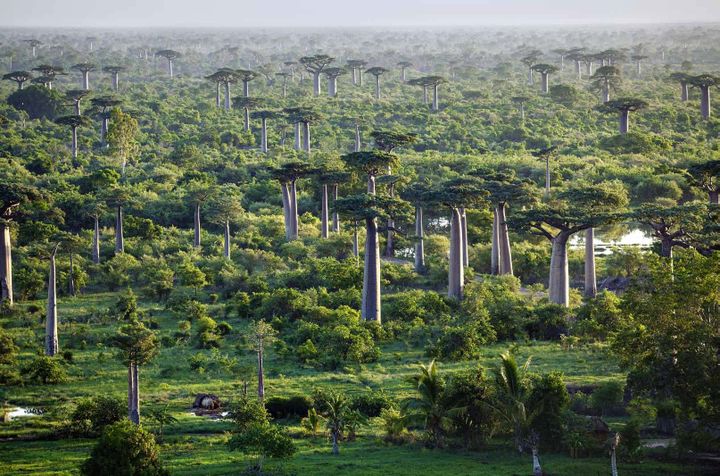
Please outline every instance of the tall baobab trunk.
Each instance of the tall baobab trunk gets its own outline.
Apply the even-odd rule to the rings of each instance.
[[[549,73],[541,73],[541,88],[542,92],[546,94],[549,93]]]
[[[328,238],[329,234],[329,222],[328,191],[328,185],[323,183],[322,188],[321,211],[321,238]]]
[[[542,476],[543,472],[540,463],[538,453],[538,451],[536,447],[532,448],[533,470],[533,475],[536,476]]]
[[[244,130],[246,131],[250,131],[250,112],[248,107],[244,108]]]
[[[662,257],[668,258],[672,261],[673,255],[673,246],[671,238],[661,238],[661,249],[660,253]]]
[[[464,281],[463,253],[462,248],[462,222],[460,209],[456,208],[452,208],[451,213],[450,243],[449,262],[448,296],[452,298],[461,299],[463,295]]]
[[[355,124],[355,133],[354,148],[354,152],[359,152],[361,149],[361,139],[360,128],[359,124]]]
[[[83,75],[82,86],[84,90],[89,90],[89,71],[83,71]]]
[[[564,71],[564,55],[560,55],[560,70],[561,72]]]
[[[394,221],[392,217],[389,217],[387,221],[387,238],[386,243],[385,256],[390,257],[394,257],[394,231],[393,229],[394,225]],[[388,193],[390,197],[394,197],[394,184],[390,184],[388,188]]]
[[[100,235],[99,216],[96,215],[94,218],[94,226],[92,244],[92,259],[94,264],[100,264]]]
[[[32,46],[32,55],[34,59],[36,56],[36,47],[34,46]]]
[[[525,109],[524,104],[522,101],[520,104],[520,110],[521,120],[525,121]]]
[[[224,86],[224,94],[225,92],[224,102],[225,110],[230,110],[232,106],[231,102],[230,83],[225,81]],[[218,100],[219,102],[219,97]]]
[[[294,124],[294,149],[297,150],[301,150],[302,146],[301,145],[301,131],[300,127],[301,127],[299,122],[298,122]]]
[[[593,228],[590,228],[585,231],[585,255],[584,272],[585,288],[584,293],[586,297],[595,297],[597,293],[596,272],[594,248],[594,242],[595,232]]]
[[[170,59],[168,59],[168,71],[170,79],[173,79],[174,76],[173,71],[173,61]]]
[[[201,234],[200,211],[200,202],[194,204],[194,247],[199,248],[201,245]]]
[[[245,97],[249,97],[249,81],[244,80],[243,83],[243,96]]]
[[[132,368],[132,376],[131,374],[132,382],[132,405],[130,419],[133,423],[140,425],[140,405],[139,382],[139,369],[138,364],[134,362],[130,364]]]
[[[375,79],[376,79],[375,97],[376,99],[380,99],[380,75],[377,75]]]
[[[637,76],[641,76],[642,74],[642,66],[641,61],[637,61],[636,66],[636,70]]]
[[[116,211],[115,236],[115,254],[122,253],[124,252],[124,246],[123,223],[123,212],[121,206],[117,206]]]
[[[286,240],[292,240],[292,218],[291,220],[292,207],[290,203],[289,183],[281,183],[282,197],[282,201],[284,220],[286,236]]]
[[[73,254],[71,251],[69,254],[69,262],[68,285],[68,293],[71,297],[76,295],[76,290],[74,276],[74,263]]]
[[[229,221],[226,221],[224,225],[224,257],[229,259],[231,254],[230,247],[230,225]]]
[[[568,267],[567,244],[570,235],[566,232],[562,231],[555,236],[552,240],[552,250],[550,267],[549,290],[549,297],[551,302],[565,306],[569,306],[569,276]]]
[[[429,104],[429,100],[428,89],[427,85],[423,85],[423,102],[426,106],[427,105]]]
[[[335,77],[328,77],[328,97],[336,97],[337,93],[337,78]]]
[[[291,239],[296,240],[299,235],[299,222],[298,218],[297,197],[296,180],[291,180],[289,188],[289,201],[291,213],[290,215],[291,223]]]
[[[498,258],[498,273],[501,275],[514,275],[513,269],[511,249],[506,214],[506,203],[499,203],[496,209],[497,222]]]
[[[361,316],[364,320],[371,321],[376,321],[379,325],[381,321],[380,270],[380,259],[377,223],[375,218],[366,218],[366,237],[365,246],[364,269]]]
[[[469,247],[467,227],[467,220],[466,211],[464,207],[460,209],[461,225],[462,254],[462,261],[463,267],[469,267]]]
[[[282,96],[283,98],[287,98],[287,77],[285,76],[283,77],[282,90]]]
[[[58,246],[56,245],[50,256],[50,262],[48,284],[48,296],[46,322],[45,351],[45,355],[53,357],[59,352],[58,333],[57,299],[56,282],[56,255]]]
[[[684,102],[688,101],[689,97],[688,86],[687,82],[682,82],[680,83],[681,93],[681,101]]]
[[[72,157],[77,160],[78,154],[78,140],[77,127],[73,127],[71,128],[72,140],[71,148],[72,152]]]
[[[610,88],[607,80],[606,80],[602,90],[602,97],[603,103],[606,103],[610,101]]]
[[[375,195],[376,193],[376,179],[374,175],[368,175],[368,188],[367,192],[370,194]]]
[[[74,112],[77,116],[81,115],[80,101],[75,101],[74,104]]]
[[[264,400],[265,391],[264,380],[264,357],[263,348],[264,344],[261,336],[258,342],[258,352],[257,350],[258,358],[258,397],[260,401]]]
[[[593,74],[593,63],[592,61],[588,61],[586,64],[586,73],[588,77],[592,76]]]
[[[619,130],[620,134],[625,134],[628,132],[629,128],[629,111],[627,110],[621,110],[619,113]]]
[[[134,368],[131,362],[128,366],[128,419],[133,421],[134,409],[135,398],[134,397]]]
[[[435,84],[434,86],[433,84],[433,95],[432,110],[434,111],[438,111],[439,109],[439,94],[438,89],[439,91],[439,85]]]
[[[318,96],[321,94],[321,90],[320,71],[313,73],[314,96]]]
[[[359,246],[358,229],[358,225],[357,220],[355,220],[353,226],[353,248],[352,252],[354,257],[357,258],[359,257]]]
[[[582,79],[582,71],[581,67],[580,60],[575,60],[575,68],[577,76],[577,79],[580,80]]]
[[[491,231],[491,260],[490,275],[499,275],[499,238],[498,215],[498,211],[496,206],[493,210],[493,219]]]
[[[309,122],[303,122],[303,143],[304,141],[303,147],[305,151],[309,156],[310,152],[310,126]]]
[[[267,118],[263,117],[261,119],[261,150],[264,154],[268,152],[267,127]]]
[[[534,83],[534,79],[532,66],[530,66],[528,70],[528,85],[533,85]]]
[[[619,437],[616,437],[611,444],[611,449],[610,453],[611,457],[611,476],[618,476],[617,461],[616,454],[616,450],[619,443]]]
[[[549,196],[550,190],[550,157],[548,154],[545,158],[545,197]]]
[[[113,78],[112,82],[114,91],[119,91],[119,74],[118,72],[114,72],[112,78],[113,76]]]
[[[708,86],[701,86],[700,89],[701,96],[700,100],[700,104],[701,112],[703,119],[708,119],[711,115],[710,90]]]
[[[109,117],[107,114],[103,114],[101,125],[101,142],[103,146],[107,146],[107,136],[109,128]]]
[[[363,83],[363,72],[362,68],[359,68],[358,71],[358,86],[362,87]]]
[[[7,301],[10,306],[14,303],[12,276],[12,264],[11,241],[9,223],[0,220],[0,231],[2,235],[0,242],[0,301]]]
[[[401,67],[401,81],[406,82],[406,67]]]
[[[416,236],[414,265],[416,273],[423,273],[425,270],[424,238],[423,214],[423,210],[421,206],[416,206],[415,232]]]
[[[340,233],[340,219],[338,211],[333,211],[332,222],[332,231],[336,233]],[[332,196],[334,202],[338,200],[338,192],[339,186],[337,183],[332,185]]]
[[[355,87],[356,86],[358,85],[357,78],[357,68],[352,68],[351,71],[352,83]]]

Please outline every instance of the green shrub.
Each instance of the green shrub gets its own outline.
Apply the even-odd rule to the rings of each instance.
[[[82,475],[89,476],[124,475],[131,476],[162,476],[169,475],[168,471],[164,469],[159,459],[158,449],[154,437],[140,426],[134,424],[128,420],[122,420],[105,428],[101,437],[91,452],[90,456],[83,464],[80,469]]]
[[[562,375],[556,371],[544,375],[534,382],[528,400],[528,405],[536,414],[532,421],[532,428],[539,433],[541,447],[551,450],[558,450],[564,438],[563,415],[569,407],[570,399]]]
[[[624,391],[624,384],[619,381],[610,381],[600,385],[599,387],[594,390],[590,397],[591,407],[602,415],[615,414],[622,411],[622,406]]]
[[[300,417],[307,414],[312,405],[312,400],[306,396],[293,396],[289,397],[271,397],[265,401],[265,407],[273,419],[280,419],[294,417]]]
[[[71,422],[76,426],[84,426],[87,421],[89,424],[89,429],[92,434],[98,434],[102,432],[105,427],[123,419],[127,412],[124,402],[120,399],[114,397],[101,395],[80,400],[70,417]]]
[[[24,372],[28,379],[37,381],[43,384],[56,384],[64,382],[67,378],[67,375],[64,367],[59,359],[46,356],[38,356],[25,367]]]

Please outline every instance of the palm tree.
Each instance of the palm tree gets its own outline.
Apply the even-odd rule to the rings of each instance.
[[[536,64],[532,66],[532,70],[537,72],[541,74],[541,91],[546,94],[549,93],[549,75],[555,72],[559,69],[552,65],[542,63],[540,64]]]
[[[16,82],[18,87],[18,90],[22,90],[24,87],[24,83],[32,79],[32,74],[27,71],[13,71],[3,75],[2,80],[8,80]]]
[[[365,72],[374,76],[375,76],[376,87],[375,90],[375,95],[376,99],[380,99],[380,76],[389,70],[382,67],[373,67],[366,70]]]
[[[610,99],[610,91],[618,89],[621,82],[621,74],[619,69],[614,66],[602,66],[590,77],[591,83],[591,87],[596,90],[602,92],[602,102],[607,103]]]
[[[91,63],[80,63],[72,66],[71,69],[82,72],[82,80],[81,85],[84,90],[89,90],[89,73],[95,70],[96,65]]]
[[[339,392],[331,391],[322,401],[322,415],[326,422],[326,426],[330,435],[332,443],[332,455],[339,455],[339,443],[342,438],[347,424],[347,420],[350,412],[349,401],[345,395]]]
[[[508,351],[500,355],[501,360],[500,365],[495,371],[495,379],[497,391],[496,402],[492,405],[497,414],[512,428],[515,446],[519,452],[523,452],[525,446],[524,441],[527,435],[532,417],[527,407],[527,402],[529,395],[529,386],[527,380],[528,369],[532,358],[528,358],[522,367],[519,366],[513,353]]]
[[[164,57],[167,61],[168,66],[167,67],[169,78],[173,79],[174,75],[173,66],[175,60],[181,56],[181,53],[174,50],[169,49],[166,49],[155,52],[158,57],[159,56]]]
[[[119,91],[119,73],[125,70],[125,67],[121,66],[114,66],[110,65],[112,66],[107,66],[103,67],[103,72],[110,74],[112,78],[112,86],[114,91]]]
[[[631,111],[633,112],[647,107],[648,105],[645,101],[635,98],[622,98],[615,100],[606,102],[601,109],[607,111],[617,111],[619,114],[619,130],[620,134],[626,134],[629,129],[629,116]]]
[[[317,54],[317,55],[301,57],[299,61],[305,68],[309,72],[313,75],[314,96],[319,96],[321,92],[320,75],[325,68],[334,61],[334,58],[323,54]]]
[[[711,115],[710,98],[710,88],[711,86],[720,84],[720,78],[709,74],[703,74],[696,76],[691,76],[688,81],[692,86],[697,87],[700,91],[701,96],[700,101],[700,108],[703,119],[709,119]]]
[[[406,408],[411,411],[408,417],[419,421],[424,427],[434,447],[442,447],[444,442],[444,436],[451,422],[450,418],[458,409],[448,408],[448,404],[443,397],[445,382],[438,372],[438,366],[434,360],[427,365],[420,364],[418,373],[411,377],[416,395],[405,402]]]
[[[86,116],[76,115],[70,115],[66,116],[62,116],[54,120],[57,124],[69,126],[72,132],[72,145],[71,143],[72,156],[75,160],[78,156],[78,142],[77,129],[82,126],[87,126],[90,124],[90,120]]]

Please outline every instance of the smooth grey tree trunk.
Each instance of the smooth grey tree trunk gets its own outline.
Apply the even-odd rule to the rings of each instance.
[[[313,73],[314,96],[318,96],[321,94],[321,90],[320,71]]]
[[[71,147],[72,153],[72,157],[77,160],[78,154],[78,142],[77,127],[72,127],[71,129],[72,139],[72,143]]]
[[[124,246],[123,223],[123,214],[122,207],[118,206],[116,209],[115,237],[115,254],[122,253],[124,252]]]
[[[498,212],[497,207],[493,207],[493,220],[491,230],[491,260],[490,275],[499,275],[499,237],[498,216]]]
[[[332,231],[336,233],[340,233],[340,219],[338,211],[333,211],[332,222]],[[332,189],[332,194],[334,202],[338,200],[338,194],[339,184],[333,184]]]
[[[244,108],[244,130],[246,131],[250,131],[250,112],[248,107]]]
[[[424,236],[423,215],[423,208],[420,206],[416,206],[415,223],[415,231],[416,237],[414,266],[415,264],[415,271],[420,274],[425,272]]]
[[[289,194],[289,198],[291,213],[290,217],[291,221],[292,228],[291,233],[291,239],[296,240],[299,235],[299,222],[298,218],[297,197],[296,181],[294,180],[290,182]]]
[[[533,448],[532,450],[533,468],[533,475],[536,476],[542,476],[543,474],[541,466],[539,459],[538,452],[537,448]]]
[[[391,216],[387,221],[387,234],[386,243],[385,256],[390,257],[394,257],[394,233],[393,229],[394,225],[394,221]],[[388,188],[388,194],[390,197],[394,197],[394,184],[390,184]]]
[[[243,96],[245,97],[249,97],[249,81],[243,81]]]
[[[584,292],[585,296],[591,298],[596,296],[597,292],[596,269],[595,263],[594,244],[595,231],[592,227],[585,231],[585,251],[584,274],[585,287]]]
[[[74,276],[74,264],[73,255],[72,251],[69,255],[69,262],[68,285],[68,291],[69,295],[74,296],[76,295],[76,292]]]
[[[99,216],[94,216],[94,226],[92,244],[92,259],[94,264],[100,264],[100,235]]]
[[[641,76],[642,74],[642,63],[639,61],[637,61],[636,66],[636,70],[637,76]]]
[[[374,78],[376,79],[376,84],[375,95],[376,99],[380,99],[380,75],[378,75]]]
[[[301,145],[301,133],[300,124],[299,122],[294,124],[294,149],[297,150],[301,150],[302,146]]]
[[[361,140],[360,129],[359,124],[355,124],[355,133],[354,148],[354,152],[359,152],[361,149]]]
[[[401,69],[401,81],[406,82],[406,69],[407,68],[403,67]]]
[[[326,239],[329,235],[329,221],[328,190],[328,185],[323,183],[322,188],[321,211],[321,237]]]
[[[521,102],[520,105],[520,110],[521,120],[525,121],[525,110],[524,103]]]
[[[304,122],[303,124],[304,132],[303,136],[304,148],[305,152],[309,155],[311,150],[310,147],[310,126],[309,122]]]
[[[627,134],[627,133],[629,129],[629,111],[627,110],[621,110],[619,113],[619,133],[622,134]]]
[[[114,73],[113,74],[113,88],[115,92],[119,91],[119,74],[120,73],[116,72]]]
[[[506,203],[500,203],[497,207],[498,253],[498,273],[501,275],[514,275],[512,261],[512,256],[506,214]]]
[[[12,254],[11,239],[9,225],[7,222],[0,222],[0,231],[2,235],[0,242],[0,301],[7,301],[11,307],[14,303],[13,289]]]
[[[168,71],[170,79],[173,79],[174,76],[173,71],[173,61],[169,59],[168,60]]]
[[[549,93],[549,74],[547,73],[541,73],[541,88],[542,92],[546,94]]]
[[[336,97],[337,95],[337,78],[335,77],[328,77],[328,97]]]
[[[469,247],[467,225],[467,220],[466,211],[463,206],[460,210],[461,222],[461,226],[462,252],[462,259],[463,267],[469,267]]]
[[[196,203],[194,207],[194,247],[199,248],[201,245],[201,234],[200,211],[200,203]]]
[[[358,85],[357,80],[357,68],[352,68],[351,72],[352,82],[353,85],[356,86]]]
[[[230,83],[225,81],[224,86],[224,91],[225,95],[224,100],[224,104],[225,110],[229,111],[230,110],[232,106],[231,100]],[[219,98],[218,96],[218,100],[219,102]]]
[[[357,221],[354,221],[353,240],[353,256],[356,258],[360,257],[359,256],[359,244],[358,229],[358,225]]]
[[[611,476],[618,476],[617,461],[616,454],[616,450],[614,446],[611,449]]]
[[[231,255],[230,246],[230,225],[229,221],[226,221],[224,225],[224,257],[229,259]]]
[[[260,401],[264,400],[265,391],[264,380],[264,360],[263,349],[264,343],[261,337],[258,343],[258,353],[257,351],[258,359],[258,397]]]
[[[427,105],[429,104],[429,100],[428,89],[426,85],[423,85],[423,101],[425,105]]]
[[[534,83],[534,78],[533,71],[532,67],[529,67],[528,72],[528,85],[533,85]]]
[[[363,71],[361,67],[359,70],[358,68],[358,86],[360,86],[360,88],[363,84]]]
[[[700,89],[701,96],[700,101],[701,112],[703,119],[709,119],[711,115],[710,90],[708,86],[701,86]]]
[[[464,284],[464,272],[462,250],[462,223],[460,210],[454,207],[451,211],[450,245],[449,262],[448,296],[459,300],[462,299]]]
[[[267,120],[264,116],[261,119],[261,150],[264,154],[268,152],[267,129]]]
[[[56,288],[56,259],[57,245],[50,256],[48,284],[48,295],[46,320],[45,355],[53,357],[59,352],[58,331],[57,300],[56,299],[57,295]]]
[[[549,290],[549,297],[551,302],[565,306],[569,306],[569,279],[567,249],[567,243],[570,236],[567,232],[559,232],[552,240],[552,249],[550,269]]]
[[[366,225],[366,234],[362,302],[361,315],[364,320],[371,321],[376,321],[379,325],[381,322],[381,306],[380,283],[380,261],[379,244],[376,219],[372,218],[365,219]]]
[[[434,86],[433,84],[433,97],[432,110],[434,111],[438,111],[439,109],[439,94],[438,89],[439,91],[439,87],[436,83]]]
[[[579,60],[575,60],[575,68],[577,76],[577,79],[580,80],[582,79],[582,71],[581,67],[580,62]]]
[[[290,202],[289,183],[281,183],[282,195],[282,201],[284,220],[286,236],[286,240],[290,241],[292,238],[292,221],[291,217],[292,209]]]
[[[74,112],[77,116],[81,115],[80,101],[78,99],[74,104]]]
[[[545,158],[545,197],[549,196],[550,190],[550,157],[548,154]]]
[[[131,362],[128,366],[128,419],[133,422],[135,400],[134,393],[134,367]]]
[[[684,102],[688,101],[689,97],[688,85],[685,81],[680,83],[681,91],[681,101]]]
[[[140,402],[139,379],[139,367],[134,361],[131,365],[133,369],[132,377],[133,397],[132,413],[130,418],[132,422],[139,425],[140,423]]]

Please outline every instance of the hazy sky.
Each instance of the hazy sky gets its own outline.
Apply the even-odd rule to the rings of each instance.
[[[292,26],[305,27],[328,26],[392,26],[431,25],[548,24],[720,22],[720,0],[0,0],[0,25],[7,26],[118,27],[141,27],[156,26],[179,27],[245,27]]]

